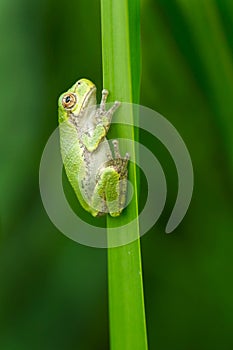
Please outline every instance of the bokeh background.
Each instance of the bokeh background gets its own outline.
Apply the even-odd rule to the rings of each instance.
[[[1,191],[0,274],[0,350],[109,349],[107,290],[107,255],[105,250],[83,246],[68,239],[53,226],[44,210],[39,193],[38,174],[40,159],[45,143],[57,124],[57,97],[80,77],[87,77],[95,82],[100,91],[102,87],[100,9],[99,0],[57,1],[0,0],[0,77],[1,123],[0,134],[1,156],[0,186]],[[156,110],[168,118],[181,134],[190,152],[194,167],[195,185],[192,202],[186,217],[172,235],[165,235],[164,229],[177,193],[177,174],[172,160],[162,144],[141,131],[141,142],[154,151],[160,161],[166,174],[168,185],[168,197],[166,207],[158,223],[141,239],[149,348],[160,350],[224,350],[233,349],[233,285],[232,281],[233,249],[232,187],[233,157],[233,1],[227,0],[141,0],[142,71],[141,104]]]

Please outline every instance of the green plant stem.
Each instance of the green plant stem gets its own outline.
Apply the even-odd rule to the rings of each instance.
[[[137,178],[136,166],[131,161],[129,169],[129,179],[133,185],[136,193],[130,204],[119,218],[114,218],[108,217],[107,222],[108,229],[119,225],[119,231],[124,230],[124,234],[136,237],[135,241],[129,244],[122,246],[108,249],[108,276],[109,298],[110,340],[112,350],[127,349],[138,349],[142,350],[147,349],[147,341],[142,278],[142,272],[139,233],[139,224],[137,219],[132,231],[120,227],[133,218],[137,217],[138,213]],[[140,23],[139,8],[140,4],[139,0],[101,0],[102,40],[103,68],[103,86],[110,91],[110,97],[111,101],[118,100],[128,102],[139,102],[140,80]],[[136,137],[133,126],[125,128],[120,125],[113,125],[118,137],[133,139]],[[134,154],[130,154],[130,159],[134,161],[135,155],[135,149]],[[107,238],[111,240],[110,230]],[[132,112],[131,116],[134,117]]]

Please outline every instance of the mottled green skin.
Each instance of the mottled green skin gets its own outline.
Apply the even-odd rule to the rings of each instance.
[[[67,120],[61,123],[59,127],[60,131],[60,138],[61,152],[68,180],[71,184],[78,198],[80,203],[85,210],[89,211],[89,206],[83,198],[82,193],[81,195],[79,184],[77,180],[77,173],[85,175],[85,169],[84,164],[82,160],[83,152],[80,146],[79,142],[77,142],[77,132],[75,126]]]
[[[61,152],[63,161],[67,176],[83,208],[89,212],[94,216],[102,215],[109,212],[111,216],[118,216],[123,209],[126,197],[127,181],[127,170],[128,156],[121,158],[117,145],[114,146],[115,154],[114,159],[108,144],[105,138],[111,123],[111,118],[113,113],[120,104],[116,102],[107,112],[105,109],[105,104],[107,96],[107,91],[103,89],[101,105],[98,109],[96,105],[96,89],[94,84],[86,79],[81,79],[76,83],[65,93],[60,96],[58,106],[60,137]],[[75,95],[76,101],[75,105],[70,109],[65,108],[62,102],[64,97],[67,93],[71,93]]]

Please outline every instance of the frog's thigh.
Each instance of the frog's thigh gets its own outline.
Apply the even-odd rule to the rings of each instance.
[[[119,177],[120,177],[119,173],[112,167],[106,167],[102,172],[94,190],[93,199],[92,203],[95,208],[99,207],[99,203],[104,199],[107,206],[109,212],[111,216],[116,216],[120,215],[121,210],[119,209],[120,195]]]

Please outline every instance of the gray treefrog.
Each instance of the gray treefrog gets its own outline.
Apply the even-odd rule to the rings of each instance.
[[[125,205],[126,197],[129,155],[127,152],[124,158],[121,157],[117,140],[113,140],[114,158],[106,138],[114,111],[119,107],[120,103],[116,101],[107,111],[106,108],[106,102],[108,94],[107,90],[103,88],[101,102],[99,106],[96,105],[96,87],[92,82],[86,79],[80,79],[66,92],[59,97],[58,108],[60,139],[60,145],[63,162],[68,179],[71,184],[82,207],[94,216],[99,216],[108,213],[114,217],[120,215]]]

